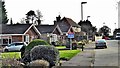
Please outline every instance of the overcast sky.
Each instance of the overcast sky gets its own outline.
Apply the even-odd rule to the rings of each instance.
[[[64,16],[72,19],[77,23],[80,21],[81,17],[81,2],[83,1],[88,3],[86,4],[84,4],[83,7],[84,11],[83,9],[84,14],[83,15],[83,19],[86,20],[88,15],[89,16],[90,16],[89,20],[92,22],[93,26],[96,26],[98,28],[102,27],[104,22],[105,22],[105,26],[106,25],[112,29],[112,31],[115,27],[115,24],[113,23],[117,23],[116,26],[117,28],[118,20],[118,13],[117,2],[120,0],[5,0],[5,3],[8,14],[8,17],[9,19],[12,18],[14,23],[19,22],[23,18],[25,18],[25,14],[30,10],[34,10],[35,11],[39,9],[41,12],[43,16],[43,22],[41,23],[46,24],[53,24],[53,22],[56,18],[57,15],[58,17],[59,13],[63,19]]]

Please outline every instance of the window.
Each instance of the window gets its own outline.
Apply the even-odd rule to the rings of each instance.
[[[28,43],[29,41],[29,35],[25,35],[24,37],[24,41]]]
[[[8,39],[3,39],[3,44],[8,44]]]

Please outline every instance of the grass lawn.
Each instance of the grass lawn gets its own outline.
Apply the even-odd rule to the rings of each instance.
[[[57,49],[62,49],[66,48],[66,46],[56,46]]]
[[[13,59],[13,58],[17,59],[21,58],[21,52],[5,52],[0,54],[3,60],[4,59],[10,58]]]
[[[81,51],[79,50],[61,50],[59,51],[60,53],[60,58],[69,60]]]

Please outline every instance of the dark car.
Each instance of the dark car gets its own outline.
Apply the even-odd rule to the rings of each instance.
[[[96,40],[95,43],[95,48],[107,48],[107,44],[105,39],[98,39],[100,40]]]

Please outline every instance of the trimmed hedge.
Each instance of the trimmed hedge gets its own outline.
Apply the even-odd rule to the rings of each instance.
[[[29,46],[26,46],[26,50],[29,51],[35,46],[42,45],[50,45],[45,41],[40,39],[36,39],[32,41],[27,45]]]
[[[30,57],[29,53],[30,55],[30,50],[35,46],[42,45],[46,45],[44,46],[50,45],[45,41],[40,39],[36,39],[32,41],[26,46],[25,51],[23,55],[21,55],[22,59],[22,62],[26,64],[26,62],[30,62],[30,58],[28,57]]]
[[[59,53],[58,49],[53,46],[46,46],[42,45],[44,46],[40,45],[39,46],[35,46],[30,52],[31,61],[38,60],[39,59],[43,59],[49,62],[50,64],[50,66],[56,66],[59,62]]]
[[[59,53],[58,49],[53,46],[52,46],[39,45],[34,47],[33,47],[30,51],[26,52],[24,57],[22,58],[22,62],[26,64],[27,64],[33,61],[38,60],[45,60],[49,62],[50,63],[50,67],[55,66],[59,64]]]

